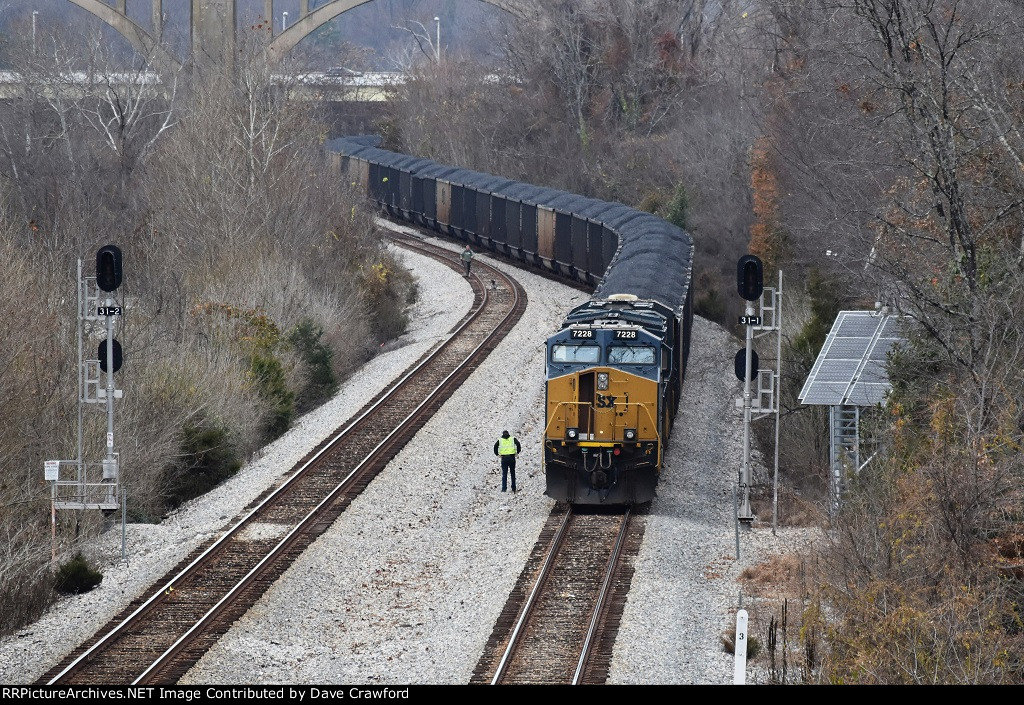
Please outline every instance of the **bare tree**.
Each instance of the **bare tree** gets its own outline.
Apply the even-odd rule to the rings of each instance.
[[[118,156],[122,192],[127,190],[129,181],[135,168],[144,163],[159,139],[173,125],[175,102],[178,90],[179,74],[170,72],[157,73],[155,56],[137,57],[130,63],[119,62],[113,59],[100,41],[92,45],[93,51],[83,79],[94,88],[78,105],[87,122],[100,136],[104,144]]]
[[[1020,682],[1019,668],[1002,662],[999,653],[1019,649],[1017,630],[1009,626],[1020,599],[1019,582],[1005,578],[1018,553],[1021,462],[1009,449],[1021,443],[1021,328],[1008,312],[1021,306],[1024,286],[1017,261],[1024,218],[1019,167],[1020,141],[1006,116],[1022,113],[1021,96],[1004,78],[1020,68],[1018,46],[1024,26],[1019,6],[1004,2],[976,5],[950,0],[855,0],[804,5],[807,15],[795,16],[790,3],[774,3],[765,50],[775,59],[764,116],[780,173],[782,218],[800,263],[809,267],[827,247],[842,252],[828,275],[852,287],[851,293],[878,298],[910,316],[912,345],[889,366],[895,392],[887,409],[893,441],[886,456],[862,471],[833,528],[834,549],[825,552],[832,639],[824,673],[844,681],[885,683]],[[987,647],[965,650],[979,638]]]
[[[441,47],[434,35],[420,22],[416,20],[406,20],[406,26],[397,26],[391,27],[407,33],[412,37],[418,51],[418,56],[435,63],[441,63]],[[398,59],[399,66],[403,73],[410,73],[414,62],[413,58],[411,54]]]
[[[266,67],[256,39],[236,74],[194,72],[183,89],[167,95],[138,64],[121,76],[101,64],[102,51],[66,51],[51,41],[52,55],[25,62],[26,90],[21,99],[0,104],[0,252],[6,268],[0,291],[10,299],[35,301],[31,320],[9,318],[0,328],[9,345],[0,354],[0,463],[17,470],[0,477],[0,533],[8,542],[0,575],[0,630],[8,630],[33,617],[51,598],[47,515],[48,492],[37,471],[45,458],[74,457],[77,365],[75,326],[75,259],[87,259],[101,243],[116,242],[125,254],[125,314],[118,335],[126,354],[119,382],[125,392],[117,412],[122,481],[129,491],[129,518],[138,521],[157,521],[170,506],[236,469],[269,435],[287,429],[313,363],[341,378],[401,331],[412,283],[390,255],[357,195],[339,187],[322,147],[327,132],[315,109],[290,92],[296,76]],[[97,512],[60,515],[58,559],[73,545],[87,544],[102,524]],[[106,417],[86,414],[86,457],[101,457]],[[94,95],[70,72],[93,65]],[[307,353],[333,351],[314,363]]]

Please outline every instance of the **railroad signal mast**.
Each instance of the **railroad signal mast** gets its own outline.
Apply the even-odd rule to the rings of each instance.
[[[105,293],[103,306],[96,306],[96,317],[105,319],[106,327],[106,339],[100,343],[98,350],[98,364],[100,371],[106,373],[106,384],[104,389],[97,388],[98,397],[105,399],[107,416],[106,451],[103,463],[103,480],[112,480],[117,486],[119,473],[117,454],[114,451],[114,399],[121,397],[120,390],[115,390],[114,373],[120,369],[122,362],[122,352],[120,344],[113,336],[114,318],[121,315],[121,307],[116,306],[112,294],[121,286],[122,276],[122,254],[119,248],[114,245],[108,245],[101,248],[96,254],[96,288]],[[102,296],[97,291],[97,300]]]
[[[773,532],[777,513],[778,455],[781,369],[782,273],[778,274],[778,288],[763,287],[763,264],[757,256],[748,253],[740,258],[737,265],[737,291],[746,302],[744,315],[739,318],[739,324],[745,326],[745,347],[738,351],[735,358],[735,373],[744,384],[742,404],[744,416],[743,443],[743,457],[739,477],[740,498],[737,513],[738,520],[749,527],[755,517],[750,504],[750,488],[753,482],[750,459],[750,422],[775,415],[775,479],[773,493]],[[776,369],[760,370],[757,353],[753,349],[754,338],[776,333]],[[757,384],[755,393],[753,386],[755,379]]]
[[[122,253],[116,245],[106,245],[96,252],[96,276],[83,278],[82,261],[78,260],[78,407],[77,458],[73,460],[53,460],[45,462],[45,480],[51,483],[51,526],[54,558],[56,550],[56,509],[82,510],[86,509],[115,510],[122,506],[119,478],[119,456],[114,445],[114,400],[122,398],[122,390],[115,388],[114,374],[121,368],[123,357],[121,345],[114,337],[115,322],[124,310],[115,302],[114,293],[123,282]],[[100,462],[85,462],[84,455],[83,422],[84,410],[86,404],[104,404],[107,418],[104,456]],[[84,342],[87,336],[86,328],[91,332],[105,333],[106,337],[98,344],[96,359],[84,359]]]

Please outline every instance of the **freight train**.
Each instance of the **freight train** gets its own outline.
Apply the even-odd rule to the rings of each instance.
[[[667,443],[678,406],[689,352],[693,313],[693,242],[689,233],[653,215],[620,204],[601,201],[380,149],[378,137],[333,139],[326,144],[339,176],[356,185],[388,214],[567,279],[595,287],[590,299],[570,312],[558,332],[547,339],[546,416],[542,447],[547,496],[575,505],[622,505],[649,502],[655,495]]]

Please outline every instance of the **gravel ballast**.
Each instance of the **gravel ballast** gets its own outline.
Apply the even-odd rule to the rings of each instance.
[[[520,279],[529,294],[529,307],[514,330],[349,508],[183,678],[181,684],[467,683],[502,608],[554,503],[543,495],[540,442],[543,425],[544,340],[585,293],[498,262]],[[732,624],[739,594],[738,575],[770,554],[789,550],[790,534],[757,527],[743,532],[741,560],[736,559],[731,493],[742,451],[742,418],[733,405],[738,390],[731,363],[736,343],[723,329],[696,317],[690,365],[658,495],[652,504],[612,662],[609,682],[625,684],[725,684],[733,681],[733,657],[723,651],[720,637]],[[23,684],[38,678],[201,542],[222,530],[247,504],[444,336],[468,310],[473,297],[463,277],[425,256],[401,254],[419,282],[420,297],[411,314],[410,331],[347,382],[332,401],[310,413],[223,486],[187,504],[160,525],[128,525],[128,565],[121,562],[120,526],[100,537],[94,557],[105,575],[100,586],[88,594],[63,598],[37,622],[0,641],[0,683]],[[518,493],[500,493],[500,468],[492,446],[505,428],[519,437],[523,448],[517,467]],[[452,250],[461,249],[449,241],[436,241]]]

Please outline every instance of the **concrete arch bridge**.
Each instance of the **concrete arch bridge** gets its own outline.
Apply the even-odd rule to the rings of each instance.
[[[171,54],[160,42],[163,26],[164,4],[183,0],[132,0],[135,15],[139,14],[134,5],[138,2],[151,4],[149,27],[144,26],[131,19],[128,12],[128,0],[69,0],[74,4],[96,16],[124,36],[140,54],[154,57],[156,61],[171,69],[180,68],[182,62]],[[237,0],[191,0],[191,23],[192,55],[197,60],[229,65],[234,55],[237,20]],[[317,3],[313,0],[299,0],[298,18],[282,31],[275,27],[273,37],[267,48],[272,62],[278,61],[304,38],[324,24],[345,12],[373,0],[327,0]],[[479,0],[520,17],[530,16],[528,0]],[[275,18],[274,0],[264,0],[264,18]]]

